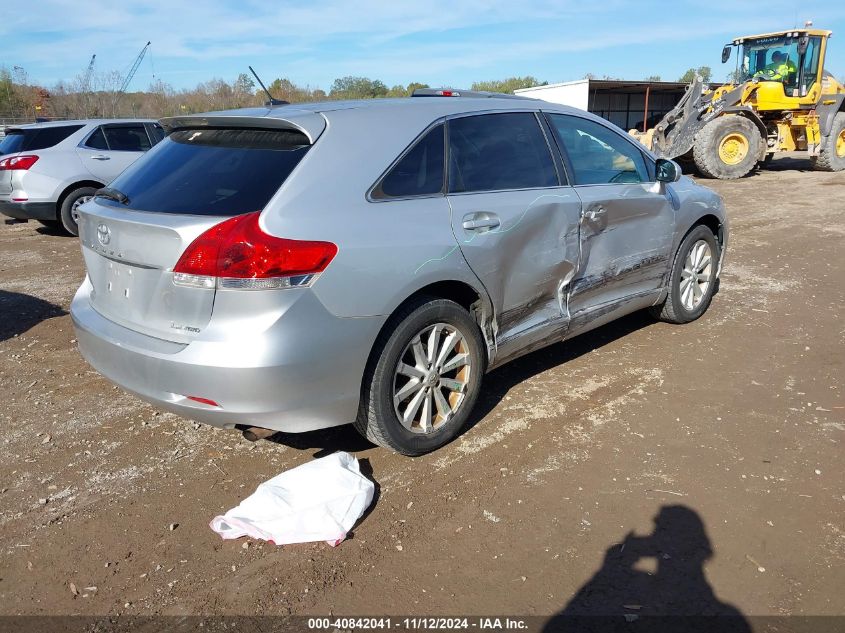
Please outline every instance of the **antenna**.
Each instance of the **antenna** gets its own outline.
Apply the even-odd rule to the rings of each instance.
[[[271,94],[257,74],[252,67],[253,66],[248,66],[249,69],[258,82],[261,87],[267,95],[269,100],[265,105],[272,106],[289,104],[289,101],[280,100],[273,98]]]

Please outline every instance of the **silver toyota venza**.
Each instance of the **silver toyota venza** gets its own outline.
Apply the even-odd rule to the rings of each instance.
[[[582,111],[529,99],[443,91],[419,91],[414,98],[288,105],[162,119],[168,136],[80,209],[79,229],[87,276],[70,307],[82,355],[103,375],[150,402],[188,418],[265,437],[272,430],[300,432],[351,423],[374,442],[410,456],[430,451],[453,439],[470,417],[486,372],[532,350],[567,339],[639,309],[648,309],[659,319],[680,324],[701,317],[714,295],[727,238],[727,221],[720,197],[683,176],[675,162],[659,160],[611,124]]]

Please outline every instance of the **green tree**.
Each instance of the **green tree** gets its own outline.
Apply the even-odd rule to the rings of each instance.
[[[700,76],[705,84],[711,81],[712,72],[710,66],[700,66],[702,67],[688,69],[678,80],[679,82],[688,83],[692,82],[696,76]]]
[[[255,83],[251,77],[245,73],[240,73],[233,86],[235,94],[240,95],[252,95],[255,88]]]
[[[408,96],[407,90],[404,86],[400,85],[395,85],[390,88],[386,96],[391,98],[398,97],[403,97]]]
[[[512,77],[500,80],[474,82],[471,87],[472,90],[510,94],[513,94],[515,90],[548,84],[548,82],[541,82],[536,78],[532,76],[527,76],[523,77]]]
[[[417,89],[422,89],[431,87],[428,84],[416,82],[412,82],[407,85],[406,91],[407,95],[411,95]]]
[[[335,79],[330,90],[329,95],[330,99],[363,99],[384,97],[388,95],[389,90],[385,84],[379,80],[373,80],[365,77],[351,76],[344,77]]]
[[[651,75],[647,77],[646,77],[644,81],[649,82],[660,82],[661,80],[661,76],[659,75]]]

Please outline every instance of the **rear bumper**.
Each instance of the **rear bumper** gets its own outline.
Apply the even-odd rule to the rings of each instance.
[[[0,197],[0,213],[15,219],[22,219],[26,220],[31,219],[53,221],[57,220],[56,207],[56,202],[35,202],[31,201],[21,202],[14,202],[7,198]]]
[[[257,426],[288,432],[304,432],[352,422],[357,414],[362,376],[371,347],[383,322],[381,318],[339,318],[331,315],[307,289],[273,326],[260,332],[241,331],[232,323],[232,337],[225,340],[196,340],[188,344],[172,343],[141,334],[110,321],[94,310],[89,303],[90,283],[86,280],[74,298],[70,309],[81,354],[95,369],[120,386],[157,406],[187,418],[223,428],[231,428],[238,424]],[[221,405],[216,407],[188,400],[187,395],[208,398]]]

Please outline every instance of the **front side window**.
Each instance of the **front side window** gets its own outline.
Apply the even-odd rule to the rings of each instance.
[[[806,93],[818,79],[819,63],[819,59],[821,47],[821,37],[810,37],[808,47],[804,57],[803,72],[803,85],[799,88],[803,89],[801,95]]]
[[[149,138],[143,125],[136,126],[104,126],[103,129],[108,143],[109,149],[115,151],[133,151],[137,152],[149,150],[151,146]]]
[[[443,192],[444,174],[444,143],[445,125],[439,124],[434,127],[419,140],[387,173],[377,187],[373,190],[372,197],[378,199],[431,195]]]
[[[93,149],[104,150],[109,150],[102,127],[98,127],[85,143],[85,147]]]
[[[640,150],[617,133],[604,125],[587,119],[566,115],[550,114],[548,118],[571,162],[576,185],[614,184],[646,182],[650,180],[644,158]]]
[[[559,184],[557,174],[548,144],[534,113],[510,113],[489,114],[457,118],[449,122],[449,192],[453,193],[553,187]]]
[[[152,135],[154,144],[160,142],[165,136],[164,130],[163,130],[162,126],[155,122],[150,128]]]

